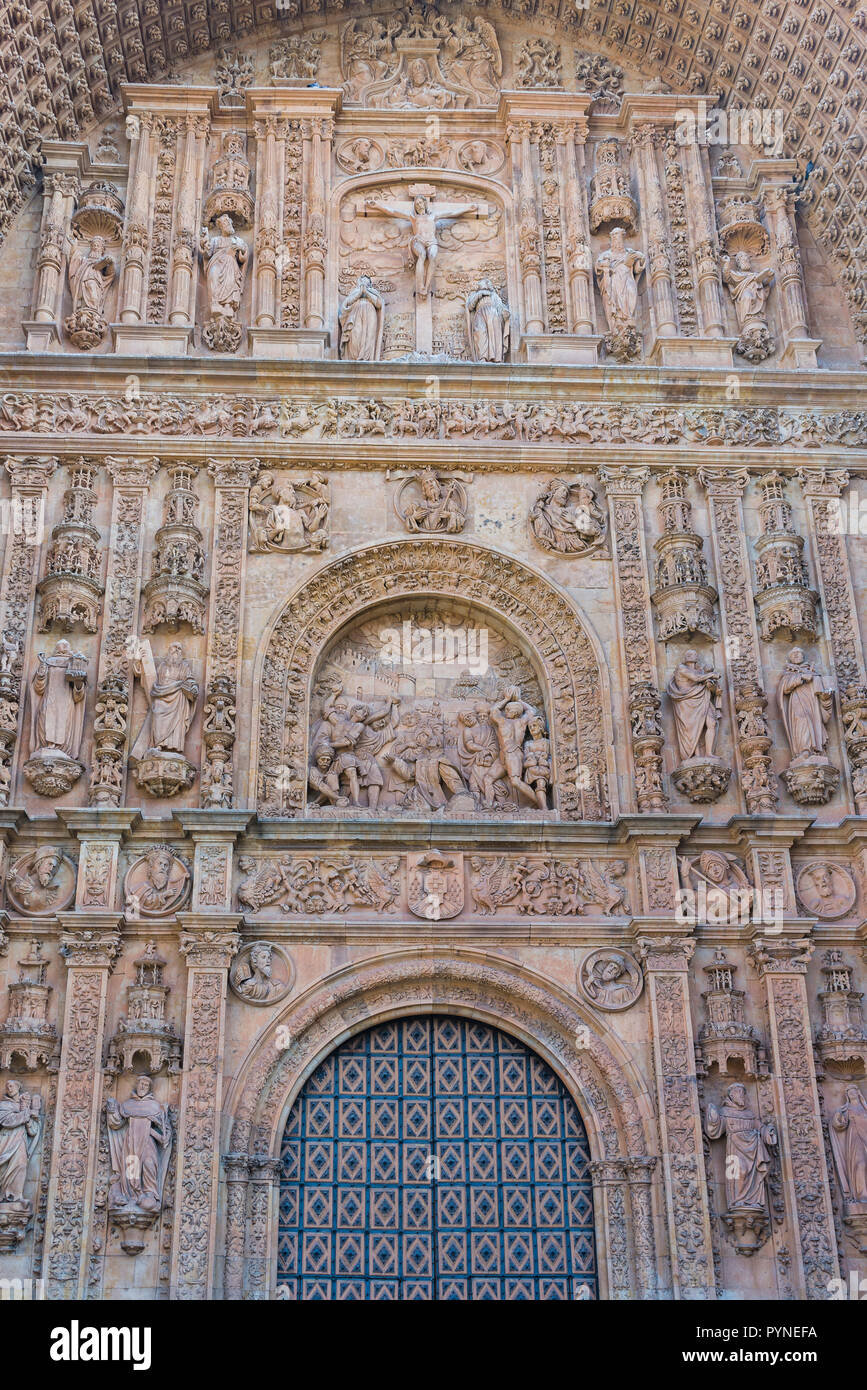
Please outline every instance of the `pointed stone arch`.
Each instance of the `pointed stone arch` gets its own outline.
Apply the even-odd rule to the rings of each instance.
[[[653,1118],[644,1085],[621,1042],[600,1018],[548,979],[521,965],[482,951],[411,948],[343,967],[285,1006],[252,1047],[239,1068],[226,1100],[223,1141],[227,1182],[225,1297],[262,1299],[273,1297],[276,1278],[276,1229],[275,1190],[278,1178],[280,1145],[287,1117],[306,1079],[330,1052],[356,1034],[384,1021],[421,1013],[455,1014],[495,1026],[527,1045],[555,1071],[580,1109],[591,1151],[602,1296],[623,1299],[659,1297],[653,1191]]]
[[[311,690],[317,661],[330,638],[348,620],[381,603],[402,598],[450,598],[489,612],[515,631],[534,654],[545,682],[557,788],[557,808],[563,820],[611,820],[618,814],[609,677],[599,642],[584,616],[562,590],[522,561],[478,544],[451,539],[412,539],[377,544],[340,557],[319,571],[284,604],[264,636],[255,675],[259,714],[251,782],[260,816],[284,818],[303,816],[306,801]]]

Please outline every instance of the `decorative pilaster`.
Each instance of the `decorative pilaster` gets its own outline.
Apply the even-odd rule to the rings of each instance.
[[[305,143],[308,147],[306,217],[303,237],[305,302],[304,327],[311,329],[322,329],[325,325],[325,289],[327,254],[327,211],[329,176],[334,123],[331,118],[316,117],[304,123]]]
[[[276,1197],[279,1187],[280,1159],[257,1154],[250,1160],[251,1178],[248,1194],[247,1218],[245,1237],[245,1262],[246,1266],[245,1297],[253,1301],[268,1300],[271,1296],[271,1254],[275,1232]]]
[[[244,1154],[228,1154],[223,1159],[226,1199],[226,1230],[227,1234],[223,1286],[223,1297],[227,1300],[240,1300],[244,1297],[245,1244],[247,1229],[246,1219],[250,1168],[248,1156]]]
[[[706,147],[702,147],[697,140],[690,140],[682,147],[685,182],[687,191],[686,207],[694,271],[698,289],[699,330],[702,337],[719,339],[725,336],[726,323],[715,219]]]
[[[169,302],[169,323],[190,326],[194,321],[194,313],[199,216],[205,151],[209,129],[209,119],[203,115],[189,113],[184,118],[184,149],[174,233]]]
[[[253,292],[253,323],[260,328],[275,328],[279,321],[278,299],[279,287],[278,254],[282,221],[282,184],[278,172],[283,164],[286,127],[274,112],[253,123],[257,144],[256,185],[260,193],[256,201],[254,239]]]
[[[643,522],[642,493],[650,474],[646,468],[606,467],[598,473],[609,498],[615,582],[615,610],[619,615],[619,630],[623,667],[626,671],[637,809],[642,812],[665,811],[669,805],[663,786],[662,760],[663,734],[659,713],[660,707],[651,614],[646,547]]]
[[[795,221],[795,191],[793,187],[771,187],[763,190],[763,199],[777,277],[783,342],[783,350],[780,356],[780,365],[801,368],[817,367],[816,351],[821,341],[810,339],[806,293]]]
[[[689,1001],[688,970],[695,943],[691,937],[677,936],[669,926],[664,934],[641,938],[638,943],[647,981],[650,1013],[674,1297],[681,1299],[715,1299],[713,1252],[699,1100],[695,1066],[695,1048]]]
[[[756,970],[766,987],[774,1086],[788,1218],[791,1223],[793,1262],[789,1277],[798,1298],[828,1300],[830,1280],[840,1278],[829,1182],[816,1078],[805,976],[813,946],[805,937],[757,936],[749,952]]]
[[[45,173],[44,198],[32,304],[32,319],[24,324],[28,351],[40,352],[60,349],[60,323],[64,274],[71,221],[80,187],[79,176],[72,172]]]
[[[540,221],[533,176],[531,146],[531,123],[527,120],[511,123],[505,132],[512,160],[512,186],[518,191],[518,255],[521,274],[525,333],[542,333],[544,329],[541,274],[542,256],[540,233]]]
[[[677,322],[667,227],[661,189],[662,181],[655,151],[665,138],[663,129],[650,125],[642,125],[636,130],[632,142],[636,157],[642,219],[645,230],[645,242],[648,259],[648,281],[650,288],[651,311],[656,337],[672,337],[677,335]]]
[[[5,466],[11,480],[11,503],[12,533],[5,550],[2,581],[0,585],[0,632],[5,650],[3,665],[5,669],[0,672],[0,806],[8,805],[13,783],[13,755],[20,736],[23,708],[22,694],[28,675],[24,668],[32,624],[36,583],[43,544],[44,519],[49,482],[58,464],[55,457],[6,458]]]
[[[657,1297],[659,1277],[654,1231],[652,1193],[652,1175],[657,1162],[655,1157],[628,1158],[625,1165],[629,1189],[633,1258],[637,1297],[643,1300]]]
[[[217,1202],[226,999],[228,968],[241,943],[237,927],[241,919],[228,912],[181,913],[180,950],[188,964],[184,1034],[184,1059],[178,1131],[177,1204],[171,1255],[171,1298],[204,1301],[213,1297],[216,1247]]]
[[[606,1159],[589,1163],[589,1169],[592,1180],[594,1213],[606,1234],[605,1250],[608,1298],[612,1300],[628,1300],[636,1296],[631,1275],[631,1256],[627,1217],[627,1197],[626,1160]]]
[[[585,189],[585,149],[588,127],[587,118],[560,123],[557,128],[559,170],[562,182],[565,238],[565,271],[568,290],[567,303],[569,332],[575,335],[591,335],[596,333],[596,322],[588,214]]]
[[[147,284],[146,266],[150,244],[150,204],[151,186],[154,170],[154,117],[145,111],[132,117],[127,124],[132,146],[129,186],[131,190],[128,200],[121,255],[118,301],[120,323],[138,323],[144,320]]]
[[[838,691],[843,723],[843,736],[855,805],[859,814],[867,814],[867,674],[847,550],[841,496],[850,481],[846,470],[819,468],[802,468],[797,474],[806,502],[817,564],[819,589],[829,634],[828,655],[832,687]]]
[[[140,592],[146,499],[151,481],[159,466],[159,459],[109,458],[106,463],[114,485],[113,493],[108,570],[94,720],[94,749],[89,802],[95,806],[120,806],[123,797],[125,754],[128,742],[132,684],[129,676],[130,640],[135,637]]]
[[[203,754],[200,783],[202,806],[230,808],[234,800],[233,756],[236,731],[236,698],[240,672],[241,646],[241,624],[246,564],[249,488],[259,461],[211,459],[208,467],[215,484],[213,570],[208,628],[209,640],[207,657],[203,730]]]
[[[119,918],[111,913],[62,914],[61,953],[67,962],[68,972],[45,1238],[44,1274],[48,1298],[74,1299],[86,1296],[90,1238],[90,1219],[96,1175],[102,1090],[102,1058],[105,1030],[108,980],[120,950]]]
[[[726,653],[725,673],[730,702],[737,720],[736,752],[738,779],[749,813],[756,815],[774,814],[779,797],[770,754],[772,742],[765,718],[767,699],[761,684],[761,665],[754,603],[751,590],[742,501],[748,478],[747,471],[718,467],[702,468],[697,475],[708,496],[715,570],[719,587],[721,619]]]

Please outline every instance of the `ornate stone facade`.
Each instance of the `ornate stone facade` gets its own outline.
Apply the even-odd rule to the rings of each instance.
[[[814,55],[814,28],[834,24],[840,69],[858,90],[857,14],[704,9],[508,6],[300,4],[262,35],[266,6],[175,4],[167,27],[118,6],[77,6],[61,34],[88,74],[64,94],[52,17],[0,19],[2,71],[0,520],[0,1273],[43,1280],[49,1298],[400,1298],[825,1299],[865,1251],[867,811],[866,563],[867,403],[863,389],[864,294],[854,114]],[[359,1212],[386,1213],[394,1163],[413,1183],[412,1237],[403,1203],[359,1274]],[[723,136],[699,135],[710,100],[735,92],[768,118],[754,140],[732,116]],[[333,1174],[313,1201],[309,1122],[320,1125]],[[545,1145],[572,1167],[550,1183],[515,1157]],[[365,1102],[382,1098],[402,1117],[367,1131]],[[368,1206],[349,1168],[364,1146],[371,1157]],[[457,1137],[475,1143],[476,1175],[462,1171]],[[342,1214],[333,1246],[321,1214],[333,1199]],[[787,112],[781,149],[771,148],[775,103]],[[450,1102],[435,1118],[420,1077]],[[441,1236],[449,1269],[425,1254]]]

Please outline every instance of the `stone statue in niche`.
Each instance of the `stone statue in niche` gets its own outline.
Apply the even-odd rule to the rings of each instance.
[[[428,468],[420,474],[412,474],[402,481],[395,495],[395,510],[410,532],[425,534],[456,534],[463,530],[467,520],[468,506],[467,491],[458,478],[447,479]],[[413,488],[420,490],[420,495],[411,500],[406,494]]]
[[[853,1084],[846,1087],[844,1104],[833,1113],[829,1133],[843,1199],[843,1219],[852,1234],[862,1253],[867,1253],[867,1103],[860,1088]]]
[[[324,550],[328,544],[329,490],[328,480],[319,474],[293,479],[267,472],[261,475],[250,491],[249,509],[250,521],[248,550],[253,553],[306,551],[314,554]]]
[[[370,276],[362,275],[347,296],[339,312],[340,340],[340,357],[353,361],[379,361],[383,334],[384,300],[374,287]]]
[[[294,969],[289,958],[280,946],[264,941],[258,941],[244,945],[233,961],[229,974],[229,981],[233,990],[244,1002],[259,1006],[276,1004],[288,995],[294,981]]]
[[[209,235],[207,228],[202,226],[200,237],[200,249],[205,267],[210,316],[203,329],[203,336],[208,347],[215,351],[236,351],[242,339],[242,326],[237,320],[243,290],[248,251],[245,241],[235,234],[232,218],[226,212],[216,219],[216,235]]]
[[[135,1254],[143,1248],[143,1232],[152,1224],[162,1209],[165,1180],[172,1148],[172,1131],[168,1108],[155,1098],[150,1077],[142,1075],[138,1077],[131,1095],[120,1103],[110,1096],[105,1107],[111,1163],[111,1180],[108,1201],[109,1217],[122,1229],[122,1246],[128,1253]]]
[[[123,888],[126,915],[134,920],[140,916],[160,916],[178,910],[188,895],[191,879],[189,868],[174,852],[169,844],[161,844],[152,847],[146,854],[131,865],[125,877]]]
[[[156,797],[171,797],[191,787],[197,771],[185,756],[185,745],[200,690],[179,642],[171,643],[164,658],[156,668],[149,643],[139,643],[138,655],[131,658],[132,675],[141,681],[148,704],[148,712],[130,754],[136,783]]]
[[[483,278],[475,289],[469,292],[465,300],[467,337],[473,360],[479,362],[505,362],[508,353],[510,340],[510,311],[489,278]]]
[[[722,697],[721,677],[715,670],[702,664],[695,650],[688,649],[675,670],[666,689],[673,706],[676,734],[681,763],[673,774],[673,781],[680,792],[692,801],[700,803],[716,800],[726,790],[732,770],[712,751],[721,717]]]
[[[493,626],[468,624],[466,612],[437,607],[401,608],[399,618],[368,619],[338,641],[315,680],[308,750],[309,807],[318,815],[329,816],[355,811],[382,815],[410,813],[550,815],[549,801],[555,781],[551,744],[542,708],[544,698],[528,658]]]
[[[589,953],[583,961],[578,973],[578,982],[583,993],[595,1007],[607,1011],[618,1011],[628,1008],[636,1002],[643,990],[643,975],[638,963],[629,953],[608,948],[601,948]]]
[[[3,1095],[0,1099],[0,1251],[14,1249],[23,1238],[33,1213],[32,1203],[24,1197],[28,1166],[38,1144],[42,1127],[41,1100],[39,1095],[23,1091],[18,1080],[11,1078],[6,1081]]]
[[[544,486],[530,510],[529,517],[530,528],[539,544],[551,553],[582,555],[597,550],[604,542],[607,531],[607,515],[598,504],[595,488],[585,479],[578,479],[570,483],[563,479],[556,479]]]
[[[68,907],[74,896],[76,883],[76,867],[57,847],[44,846],[16,859],[11,865],[6,884],[7,899],[15,909],[27,915],[51,915]]]
[[[748,251],[738,249],[733,257],[724,254],[721,260],[722,277],[732,297],[741,334],[735,348],[736,352],[752,363],[762,362],[774,352],[774,343],[764,315],[765,305],[775,273],[769,269],[753,271]]]
[[[67,271],[72,302],[72,313],[64,322],[64,330],[75,346],[82,350],[91,351],[102,341],[107,329],[106,300],[116,274],[115,261],[107,251],[105,238],[95,234],[88,243],[77,240],[71,241]]]
[[[777,1135],[774,1125],[761,1122],[750,1107],[746,1087],[737,1082],[726,1091],[721,1108],[709,1102],[706,1110],[705,1131],[710,1139],[726,1138],[725,1180],[727,1211],[723,1219],[730,1230],[735,1247],[740,1254],[751,1255],[764,1243],[769,1233],[767,1180],[772,1164],[771,1150],[777,1147]]]
[[[23,769],[25,776],[39,795],[56,797],[68,792],[84,771],[83,765],[78,761],[83,732],[84,704],[87,686],[87,660],[83,654],[74,652],[67,639],[61,639],[50,658],[40,652],[37,667],[31,681],[31,755]]]
[[[826,726],[830,719],[833,707],[833,693],[818,670],[807,660],[802,649],[794,648],[790,651],[777,688],[777,696],[785,732],[792,756],[784,777],[789,792],[799,804],[826,803],[835,792],[840,778],[840,772],[826,756],[828,737]]]
[[[641,338],[637,328],[638,280],[646,267],[646,258],[642,252],[631,249],[626,245],[624,228],[618,226],[611,229],[609,249],[601,253],[597,259],[595,269],[609,330],[605,340],[606,351],[618,361],[632,360],[640,354]]]
[[[365,201],[365,215],[380,215],[408,221],[411,229],[410,246],[415,262],[415,287],[417,296],[426,298],[431,292],[435,262],[439,251],[437,235],[440,226],[443,222],[471,215],[482,217],[487,215],[487,205],[482,203],[443,203],[432,208],[429,197],[418,193],[411,201],[383,201],[371,199]]]

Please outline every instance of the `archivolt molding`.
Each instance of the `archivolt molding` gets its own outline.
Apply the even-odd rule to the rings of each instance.
[[[379,603],[402,598],[446,596],[490,611],[518,632],[537,657],[548,688],[548,713],[554,750],[554,775],[560,817],[565,820],[609,820],[618,814],[609,680],[601,648],[583,615],[558,587],[519,560],[476,544],[458,541],[414,539],[377,544],[338,558],[307,581],[285,605],[263,637],[254,685],[260,693],[256,761],[250,775],[261,817],[296,817],[303,814],[307,793],[310,696],[317,661],[328,640],[350,618]],[[579,776],[579,766],[590,774]]]
[[[652,1119],[644,1087],[618,1041],[599,1018],[542,976],[487,953],[459,950],[444,952],[417,950],[386,955],[361,965],[354,963],[318,982],[279,1013],[241,1066],[225,1105],[227,1150],[259,1159],[277,1158],[286,1117],[304,1081],[335,1047],[358,1032],[395,1017],[421,1012],[452,1012],[500,1027],[525,1043],[549,1063],[573,1095],[585,1121],[594,1160],[647,1158]]]

